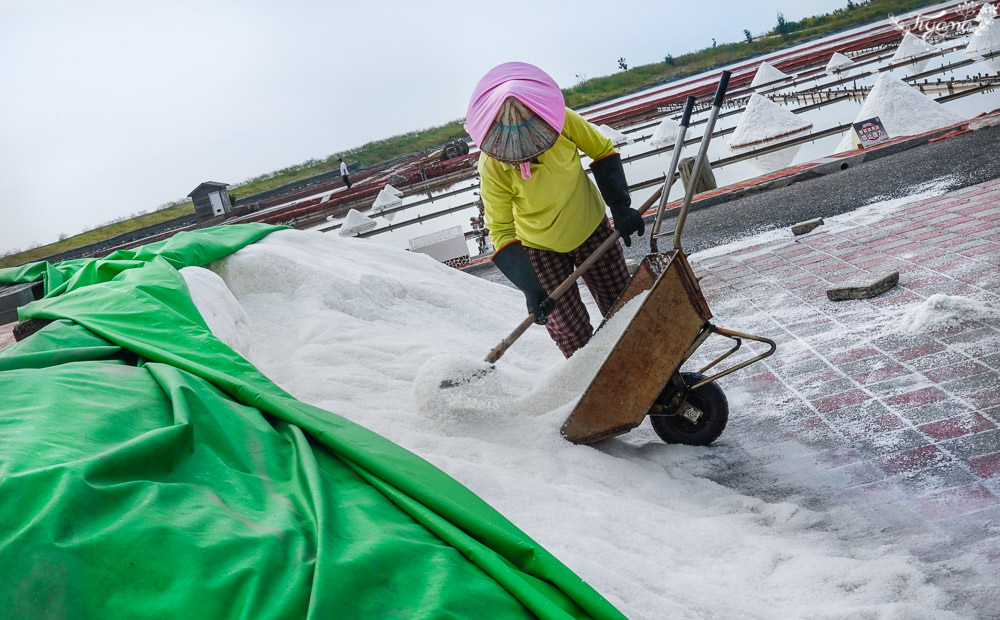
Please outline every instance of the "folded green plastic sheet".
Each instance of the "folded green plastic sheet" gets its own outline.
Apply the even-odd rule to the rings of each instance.
[[[5,618],[519,618],[622,618],[619,612],[571,571],[466,488],[419,457],[344,418],[294,399],[211,334],[192,302],[178,267],[205,264],[260,239],[278,227],[239,225],[179,234],[167,241],[101,259],[0,270],[0,284],[46,279],[47,297],[21,308],[20,318],[55,319],[41,331],[0,353],[0,607]]]

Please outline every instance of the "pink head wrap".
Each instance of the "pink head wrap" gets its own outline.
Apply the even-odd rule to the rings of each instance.
[[[562,131],[565,119],[565,103],[562,92],[554,80],[542,70],[530,64],[521,62],[509,62],[497,66],[486,73],[473,90],[466,115],[465,128],[476,145],[481,147],[481,142],[490,128],[507,97],[514,97],[538,115],[558,133]],[[522,178],[530,178],[529,163],[521,163]]]

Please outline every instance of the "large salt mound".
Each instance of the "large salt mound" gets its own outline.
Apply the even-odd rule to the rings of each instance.
[[[1000,22],[996,21],[997,11],[991,3],[983,5],[976,19],[979,23],[972,36],[965,50],[967,55],[983,64],[992,72],[1000,72],[1000,56],[995,56],[991,58],[985,58],[988,53],[1000,53]]]
[[[743,148],[789,136],[810,129],[812,124],[764,96],[754,92],[738,121],[735,129],[729,140],[730,147],[736,149]]]
[[[854,63],[850,58],[839,52],[834,52],[830,59],[825,69],[827,73],[832,73],[842,71],[847,69],[854,65]]]
[[[882,73],[871,90],[854,122],[859,122],[878,116],[891,139],[923,133],[967,120],[961,116],[949,110],[918,91],[901,80],[886,73]],[[854,147],[853,132],[847,131],[835,152],[844,152]]]
[[[907,31],[896,51],[890,60],[890,64],[904,61],[933,52],[935,49],[933,45],[911,33]],[[930,59],[925,59],[909,65],[913,72],[918,72],[923,71]]]
[[[766,61],[763,61],[758,68],[750,85],[752,87],[756,87],[764,84],[768,84],[789,78],[789,76]]]

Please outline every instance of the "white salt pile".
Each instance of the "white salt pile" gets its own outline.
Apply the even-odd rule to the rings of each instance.
[[[777,82],[788,79],[789,76],[772,65],[768,61],[763,61],[758,68],[750,85],[752,87],[757,87],[766,84],[773,86],[778,86]]]
[[[650,139],[650,145],[655,148],[662,148],[668,146],[675,145],[680,127],[679,122],[667,116],[656,127]]]
[[[894,55],[890,58],[890,63],[895,63],[904,62],[913,58],[925,55],[935,50],[934,46],[917,36],[908,31],[904,36]],[[925,59],[910,64],[907,68],[915,73],[923,71],[930,59]]]
[[[744,148],[790,136],[810,129],[814,125],[768,98],[760,94],[754,93],[740,116],[735,129],[729,140],[730,147],[735,149]]]
[[[736,151],[746,151],[770,143],[774,143],[808,131],[813,125],[784,107],[759,94],[754,93],[738,120],[737,125],[729,140],[729,147]],[[765,173],[788,167],[801,147],[797,145],[753,158],[750,162]]]
[[[402,205],[402,192],[388,184],[378,193],[370,211],[374,215],[378,215],[383,214],[385,210],[392,208],[398,207]],[[386,217],[391,220],[391,215]]]
[[[839,52],[834,52],[829,61],[825,69],[826,73],[837,73],[848,69],[854,65],[853,61],[845,55]]]
[[[478,359],[524,317],[524,299],[517,290],[445,267],[428,256],[332,235],[291,230],[279,231],[213,264],[252,321],[254,364],[293,395],[363,425],[433,462],[490,503],[597,589],[630,618],[956,618],[935,567],[916,558],[880,526],[867,526],[845,507],[829,512],[796,503],[795,497],[767,500],[712,480],[712,467],[758,467],[787,458],[788,442],[776,442],[774,451],[749,464],[745,453],[723,440],[714,449],[662,444],[646,426],[593,447],[572,445],[558,431],[580,389],[580,380],[602,362],[602,336],[565,361],[541,327],[532,326],[502,358],[478,394],[428,407],[417,393],[423,369],[437,355]],[[827,472],[795,462],[801,483],[822,488]],[[779,408],[776,417],[795,415]],[[746,415],[734,406],[731,416]]]
[[[615,147],[633,143],[631,137],[605,124],[596,127],[600,133],[611,140]]]
[[[1000,54],[1000,22],[996,21],[997,11],[992,4],[984,3],[976,19],[978,24],[965,50],[967,55],[983,64],[993,73],[1000,72],[1000,56],[989,57],[990,54]]]
[[[993,307],[982,301],[960,296],[954,296],[942,294],[933,294],[922,303],[908,311],[899,324],[905,332],[915,333],[931,329],[951,327],[967,322],[985,319],[1000,319],[1000,308]]]
[[[339,232],[340,236],[355,236],[360,233],[372,229],[378,224],[367,216],[354,209],[350,209]]]
[[[967,120],[921,93],[901,80],[886,73],[882,73],[866,98],[861,110],[855,119],[855,123],[876,117],[880,119],[890,138],[896,138],[923,133]],[[854,131],[848,131],[844,136],[834,152],[842,152],[852,149],[855,143]]]
[[[249,317],[221,277],[209,269],[191,266],[179,270],[187,285],[192,298],[207,326],[221,341],[246,358],[251,358],[251,344],[254,337],[251,330]]]

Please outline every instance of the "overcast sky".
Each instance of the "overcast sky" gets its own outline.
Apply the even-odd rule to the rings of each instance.
[[[846,6],[846,0],[742,0],[737,2],[611,1],[466,2],[373,0],[350,3],[302,0],[168,0],[0,0],[0,253],[45,243],[182,198],[204,180],[237,184],[253,177],[377,140],[462,119],[471,89],[484,72],[503,61],[522,60],[541,66],[566,88],[580,79],[617,73],[619,56],[631,66],[647,64],[719,43],[743,40],[745,28],[758,35],[774,27],[779,10],[789,21]]]

